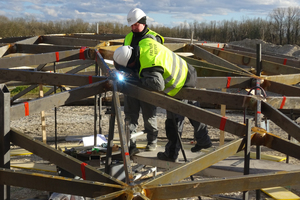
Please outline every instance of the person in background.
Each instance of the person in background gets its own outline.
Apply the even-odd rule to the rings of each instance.
[[[157,146],[157,137],[158,133],[157,122],[157,115],[156,117],[157,110],[156,106],[147,103],[126,95],[124,95],[124,103],[125,121],[129,121],[129,126],[130,134],[135,133],[138,127],[138,122],[140,110],[141,108],[144,124],[144,130],[147,134],[147,143],[146,150],[151,151],[155,150]],[[136,46],[142,38],[150,38],[159,42],[163,44],[165,39],[157,33],[149,29],[146,23],[146,15],[141,9],[137,8],[132,8],[129,12],[127,16],[128,25],[131,26],[132,31],[125,36],[124,45]],[[136,147],[136,139],[132,138],[130,141],[130,145],[129,149],[130,155],[134,155],[140,152]],[[131,68],[134,73],[138,73],[139,68]]]
[[[166,94],[172,97],[176,95],[183,87],[196,87],[197,73],[194,67],[193,67],[166,47],[155,41],[149,38],[145,38],[140,41],[138,46],[122,46],[115,50],[113,57],[116,68],[124,67],[129,68],[135,68],[139,69],[138,74],[142,86],[153,91],[162,91]],[[184,116],[177,115],[167,110],[167,118],[165,122],[165,126],[168,143],[166,144],[164,152],[158,152],[157,157],[162,160],[177,162],[177,160],[180,148],[180,141],[178,136],[178,132],[181,138],[184,120]],[[206,125],[195,120],[189,119],[194,129],[194,138],[197,143],[191,150],[193,152],[197,152],[204,148],[208,148],[212,146]],[[182,100],[183,102],[200,107],[198,101]]]

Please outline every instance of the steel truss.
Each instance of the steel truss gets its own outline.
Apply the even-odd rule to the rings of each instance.
[[[174,98],[155,92],[149,91],[128,82],[120,82],[115,79],[113,70],[106,64],[105,59],[111,59],[115,49],[122,45],[124,36],[116,35],[91,35],[71,34],[69,35],[54,35],[1,39],[0,56],[1,103],[0,164],[0,199],[9,198],[10,192],[9,186],[16,186],[102,199],[168,199],[198,196],[228,192],[253,190],[266,187],[296,185],[300,183],[300,171],[284,171],[271,173],[253,174],[236,177],[207,180],[180,182],[182,180],[209,167],[214,164],[231,156],[239,151],[249,149],[247,142],[247,137],[251,138],[251,145],[264,146],[295,158],[300,159],[300,146],[257,127],[251,127],[248,123],[242,124],[206,110],[181,103],[175,98],[183,98],[218,105],[225,105],[230,109],[246,109],[260,112],[266,117],[274,122],[296,140],[300,141],[300,129],[299,125],[282,113],[281,109],[300,110],[300,87],[291,86],[300,82],[300,65],[293,61],[293,67],[263,60],[262,67],[263,76],[258,76],[253,73],[254,58],[249,56],[235,53],[218,48],[206,47],[196,44],[177,43],[171,38],[166,38],[165,46],[175,52],[193,53],[194,57],[179,55],[197,68],[198,76],[198,83],[197,88],[185,88]],[[240,138],[213,149],[187,163],[168,163],[171,169],[157,176],[138,184],[134,182],[128,151],[127,140],[121,116],[119,92],[201,122],[239,137]],[[122,155],[126,177],[126,183],[118,180],[106,173],[95,169],[85,163],[28,136],[10,127],[10,120],[17,120],[28,115],[75,102],[111,90],[113,94],[113,111],[111,118],[117,117],[118,128],[122,150]],[[10,169],[10,142],[23,148],[80,177],[84,177],[84,180],[77,180],[59,176],[51,176],[39,173],[31,173],[19,172]],[[11,105],[14,101],[40,84],[60,86],[65,85],[74,86],[73,89],[23,103]],[[208,89],[253,88],[258,79],[260,87],[268,91],[284,95],[280,97],[263,97],[259,95],[246,95],[223,92]],[[6,85],[25,83],[32,86],[11,99]],[[103,76],[76,74],[81,70],[94,64],[101,68]],[[73,66],[78,67],[64,74],[47,72],[53,69],[53,64],[58,69]],[[33,70],[12,69],[21,66],[38,66]],[[163,161],[157,161],[159,167],[167,164]],[[257,107],[257,103],[261,103],[261,112]],[[113,127],[115,121],[111,121]]]

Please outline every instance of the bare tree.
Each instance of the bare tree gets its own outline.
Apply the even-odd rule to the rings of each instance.
[[[298,12],[299,14],[299,8],[297,7],[289,7],[286,9],[286,13],[287,13],[285,25],[286,25],[286,29],[287,33],[286,31],[287,44],[291,44],[291,40],[293,39],[294,29],[295,27],[293,26],[295,21],[297,18],[297,13],[299,16]]]
[[[286,9],[284,8],[277,8],[273,10],[269,15],[273,25],[274,30],[276,35],[278,34],[279,38],[279,44],[282,45],[283,43],[283,39],[285,31],[284,30],[285,27],[284,26],[285,17],[286,13]]]

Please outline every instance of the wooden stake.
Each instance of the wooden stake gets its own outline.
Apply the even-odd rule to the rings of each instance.
[[[224,144],[225,138],[225,134],[224,130],[220,130],[220,134],[219,143],[220,146]],[[224,116],[226,115],[226,105],[221,105],[221,115]],[[226,92],[226,88],[224,88],[223,87],[222,92]]]
[[[45,116],[45,112],[43,111],[41,111],[41,116],[42,132],[42,139],[44,143],[47,143],[46,129]],[[43,86],[41,83],[39,86],[39,97],[42,98],[44,96],[43,91]]]

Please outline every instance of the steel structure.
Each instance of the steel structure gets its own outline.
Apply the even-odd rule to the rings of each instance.
[[[16,186],[102,199],[171,199],[206,195],[237,191],[244,191],[276,186],[296,185],[300,183],[300,171],[284,171],[269,173],[247,175],[236,177],[180,182],[182,180],[242,150],[248,155],[250,145],[264,146],[296,158],[300,160],[300,146],[256,126],[251,127],[249,123],[242,124],[203,109],[184,104],[174,98],[159,93],[146,90],[128,82],[121,83],[115,79],[113,70],[106,64],[105,59],[112,59],[113,51],[122,44],[124,36],[118,35],[71,34],[67,35],[51,35],[1,39],[0,56],[0,77],[1,83],[0,120],[1,124],[0,143],[0,199],[9,199],[10,191],[9,186]],[[198,75],[198,81],[197,88],[183,88],[176,97],[217,105],[225,105],[229,109],[246,109],[255,111],[256,115],[262,114],[272,121],[298,141],[300,141],[300,126],[282,112],[285,110],[299,111],[300,107],[300,88],[292,85],[300,83],[300,62],[292,59],[278,58],[272,60],[270,56],[262,61],[239,50],[206,46],[199,43],[192,44],[187,40],[180,40],[172,38],[166,38],[165,46],[178,54],[197,69]],[[171,163],[172,168],[164,173],[138,184],[134,182],[131,168],[125,131],[122,123],[119,96],[120,92],[138,99],[202,122],[211,126],[239,137],[240,138],[213,149],[185,164]],[[110,124],[110,133],[117,117],[118,129],[121,143],[126,182],[119,181],[106,173],[98,170],[89,165],[28,136],[10,127],[10,120],[16,120],[34,113],[69,104],[111,90],[113,94],[112,114]],[[51,176],[39,173],[31,173],[19,172],[10,169],[10,142],[23,148],[80,177],[85,180],[77,180],[59,176]],[[32,89],[39,84],[61,86],[77,86],[70,90],[21,103],[11,104],[18,98],[28,91],[23,91],[14,98],[10,98],[10,93],[6,86],[12,84],[30,84]],[[235,94],[213,89],[225,89],[237,88],[259,89],[283,95],[266,97],[259,95],[249,95]],[[92,65],[100,66],[103,76],[78,74],[77,72]],[[59,73],[50,73],[54,66],[58,69],[73,66],[77,67],[65,74]],[[35,70],[28,70],[16,69],[21,66],[32,66]],[[262,77],[257,74],[257,63],[261,65]],[[163,166],[167,163],[163,161],[156,161],[157,165]],[[135,157],[134,162],[141,161]],[[183,56],[188,53],[194,56]],[[251,138],[251,144],[246,138]]]

